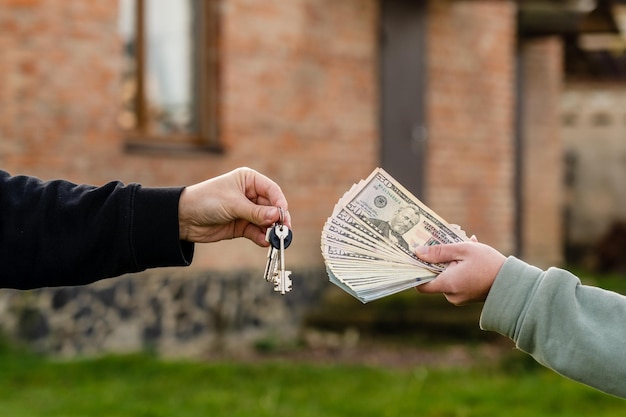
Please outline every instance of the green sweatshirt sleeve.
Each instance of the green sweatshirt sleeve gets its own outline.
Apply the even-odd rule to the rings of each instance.
[[[582,285],[578,278],[565,270],[553,268],[544,271],[513,257],[509,257],[498,274],[485,303],[480,320],[482,330],[495,331],[513,340],[519,349],[533,356],[538,362],[562,375],[613,395],[626,398],[626,296],[594,287]]]

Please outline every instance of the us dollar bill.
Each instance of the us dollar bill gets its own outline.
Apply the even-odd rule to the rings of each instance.
[[[459,242],[467,240],[466,236],[450,225],[394,179],[394,178],[381,168],[377,168],[370,175],[351,195],[346,196],[345,211],[351,216],[378,236],[380,240],[392,245],[397,249],[432,271],[442,272],[446,265],[425,263],[415,255],[415,249],[419,246]]]
[[[416,286],[433,279],[446,268],[446,264],[433,264],[423,261],[414,254],[417,246],[459,242],[469,240],[461,229],[448,223],[423,203],[381,168],[377,168],[366,178],[353,185],[337,202],[322,231],[321,248],[330,281],[364,303]]]

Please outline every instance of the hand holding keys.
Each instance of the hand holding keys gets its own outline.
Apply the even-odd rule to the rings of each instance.
[[[291,271],[285,271],[285,260],[284,251],[290,244],[292,240],[292,232],[284,223],[284,213],[283,209],[279,207],[280,215],[280,220],[268,229],[266,233],[266,239],[270,244],[267,257],[268,258],[265,270],[264,278],[269,282],[274,283],[274,290],[283,294],[291,290],[291,278],[290,280]]]

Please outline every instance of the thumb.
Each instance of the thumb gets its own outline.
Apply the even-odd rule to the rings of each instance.
[[[429,246],[418,246],[415,251],[416,255],[423,260],[430,263],[447,263],[453,261],[458,260],[462,254],[461,247],[462,243],[456,244],[440,244]]]
[[[280,220],[280,213],[278,208],[274,206],[259,205],[249,202],[241,212],[241,217],[251,223],[262,227],[269,226]]]
[[[418,292],[425,294],[433,294],[444,293],[447,289],[447,285],[445,280],[437,278],[415,287]]]

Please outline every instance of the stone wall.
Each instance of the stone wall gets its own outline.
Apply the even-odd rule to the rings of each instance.
[[[131,275],[101,281],[88,286],[50,288],[27,291],[4,290],[0,292],[0,330],[11,340],[25,344],[38,351],[59,356],[94,355],[113,352],[122,353],[141,351],[151,351],[166,356],[202,357],[217,353],[237,354],[246,352],[261,344],[293,344],[300,336],[300,323],[304,314],[316,302],[328,281],[324,271],[299,271],[293,274],[294,290],[285,296],[273,291],[272,285],[265,281],[259,271],[241,271],[230,273],[209,272],[195,273],[176,268]]]

